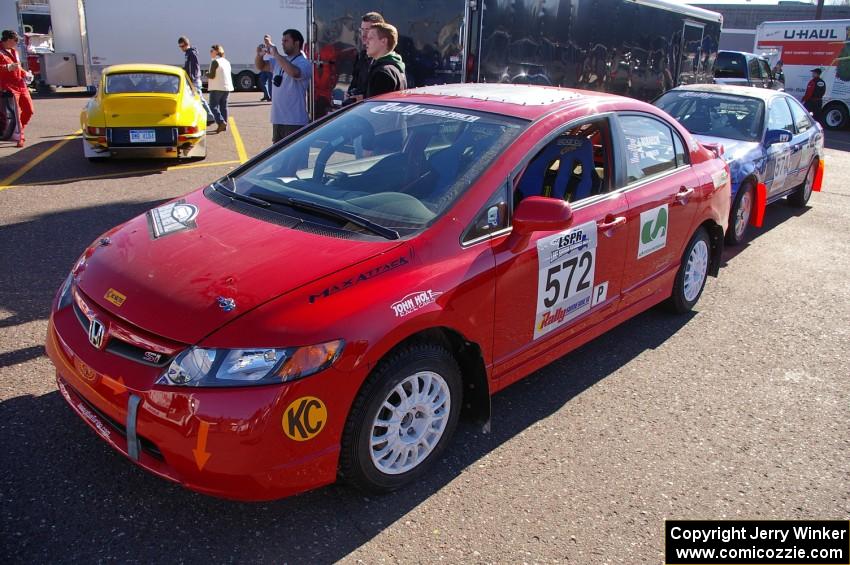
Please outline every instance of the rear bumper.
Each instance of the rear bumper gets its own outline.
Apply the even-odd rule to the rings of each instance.
[[[88,158],[104,158],[109,157],[132,158],[181,158],[206,157],[206,133],[190,135],[181,135],[179,141],[173,145],[141,146],[116,146],[104,141],[103,137],[83,135],[83,144],[84,156]]]
[[[334,482],[336,478],[339,450],[339,424],[329,420],[323,432],[313,440],[296,442],[286,437],[282,428],[284,409],[295,399],[309,395],[327,399],[327,385],[305,379],[288,386],[252,387],[236,390],[155,387],[145,390],[132,386],[133,374],[122,370],[130,361],[121,359],[115,363],[115,372],[94,369],[75,352],[85,353],[86,343],[82,330],[72,331],[77,320],[69,320],[65,310],[51,314],[46,344],[47,353],[56,368],[57,388],[75,413],[108,444],[138,465],[158,476],[204,494],[238,500],[274,500]],[[341,412],[338,404],[326,401],[329,414]]]

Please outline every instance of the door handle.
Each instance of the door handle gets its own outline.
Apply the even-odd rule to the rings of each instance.
[[[675,197],[676,201],[681,204],[685,204],[690,197],[695,193],[694,188],[690,188],[682,186],[676,194]]]
[[[601,231],[607,231],[613,229],[618,228],[626,224],[626,217],[622,216],[619,216],[614,218],[609,221],[603,221],[598,224],[598,229]],[[609,220],[610,216],[605,219]]]

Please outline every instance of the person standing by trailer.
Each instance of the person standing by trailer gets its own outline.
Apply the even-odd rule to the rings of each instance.
[[[0,36],[0,90],[8,91],[14,96],[17,109],[16,113],[18,137],[17,142],[17,147],[23,147],[25,142],[24,130],[34,113],[34,106],[26,82],[27,71],[24,70],[18,58],[17,45],[19,38],[18,34],[12,30],[3,30]]]
[[[259,74],[259,82],[264,96],[259,101],[271,101],[272,89],[272,73],[269,71],[261,71]],[[263,52],[263,60],[267,62],[274,59],[273,57],[266,47],[266,40],[271,45],[271,36],[267,34],[264,37],[264,42],[257,47]]]
[[[407,84],[405,73],[405,66],[401,56],[394,51],[398,41],[398,33],[395,27],[387,23],[377,23],[372,25],[367,37],[366,48],[367,54],[372,60],[369,70],[366,98],[370,98],[384,93],[407,89]]]
[[[347,92],[346,104],[362,100],[366,93],[368,85],[369,71],[372,61],[366,51],[366,47],[367,37],[372,26],[378,23],[384,23],[385,20],[381,14],[376,12],[368,12],[362,16],[360,26],[360,36],[361,48],[358,52],[354,64],[352,74],[352,80]]]
[[[214,119],[210,107],[203,95],[202,88],[201,70],[196,48],[192,47],[189,39],[185,36],[178,37],[178,47],[183,51],[185,56],[184,69],[197,90],[203,107],[207,114],[207,124],[213,123]]]
[[[826,92],[826,83],[821,79],[822,69],[820,68],[811,69],[812,77],[802,98],[802,101],[807,110],[809,110],[819,123],[821,120],[821,111],[823,102],[823,98]]]
[[[217,125],[216,133],[226,131],[228,118],[227,105],[229,94],[234,90],[231,71],[231,64],[225,57],[225,52],[222,46],[218,44],[211,45],[210,55],[212,60],[208,76],[208,90],[210,94],[210,106]]]
[[[282,36],[283,55],[267,36],[263,42],[274,58],[270,61],[263,60],[263,52],[259,47],[254,61],[258,71],[272,71],[273,81],[271,112],[271,120],[273,127],[273,144],[293,133],[308,123],[307,104],[306,98],[312,76],[312,65],[303,51],[304,36],[297,29],[287,29]]]

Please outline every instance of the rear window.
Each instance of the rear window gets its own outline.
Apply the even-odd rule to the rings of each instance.
[[[719,52],[716,58],[714,68],[714,74],[715,78],[747,78],[746,67],[746,59],[744,55],[736,53]]]
[[[179,91],[180,81],[180,77],[176,75],[160,73],[114,73],[106,76],[106,93],[110,94],[131,93],[154,93],[177,94]]]
[[[760,139],[764,120],[764,104],[762,100],[749,97],[701,91],[674,90],[666,93],[653,103],[676,119],[692,133],[745,141],[756,141]]]

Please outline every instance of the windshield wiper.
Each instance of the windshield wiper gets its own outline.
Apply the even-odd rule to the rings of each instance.
[[[270,207],[270,202],[250,196],[238,193],[233,190],[228,188],[218,181],[213,181],[212,186],[215,190],[224,194],[232,199],[239,200],[263,207]],[[229,180],[231,177],[224,177]]]
[[[399,233],[392,229],[386,227],[354,213],[321,204],[295,198],[266,194],[261,196],[253,197],[265,202],[275,203],[319,213],[333,218],[345,220],[368,230],[387,239],[395,240],[400,238]]]

